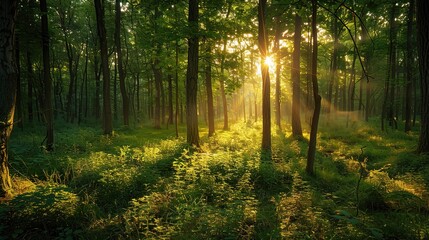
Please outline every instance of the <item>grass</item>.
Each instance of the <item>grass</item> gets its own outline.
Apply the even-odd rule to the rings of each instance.
[[[415,133],[407,134],[397,131],[381,132],[371,123],[354,123],[347,127],[342,123],[332,122],[320,125],[314,177],[304,173],[306,158],[308,133],[301,139],[293,139],[289,128],[279,132],[273,129],[273,161],[267,161],[260,153],[261,123],[249,123],[234,124],[229,132],[219,130],[213,138],[202,137],[201,149],[197,151],[188,148],[183,138],[174,138],[174,130],[161,129],[157,130],[147,127],[123,128],[115,131],[112,137],[101,136],[101,130],[88,126],[79,127],[65,124],[57,126],[55,152],[49,153],[39,147],[43,135],[42,128],[34,127],[15,131],[10,142],[10,161],[16,196],[11,200],[0,204],[0,239],[423,239],[429,237],[428,203],[429,165],[428,156],[416,155],[414,151],[418,137]],[[185,127],[180,126],[180,135],[184,136]],[[363,180],[357,185],[360,176]]]

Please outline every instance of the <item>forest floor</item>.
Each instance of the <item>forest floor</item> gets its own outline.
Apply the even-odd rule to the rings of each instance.
[[[147,127],[117,129],[112,137],[102,136],[100,129],[89,126],[57,125],[55,152],[48,153],[39,147],[44,133],[43,127],[38,126],[15,129],[9,146],[11,171],[15,188],[15,198],[0,203],[0,239],[428,239],[429,232],[429,156],[415,154],[418,137],[416,132],[408,133],[389,129],[388,133],[379,131],[377,124],[354,122],[348,125],[340,121],[320,124],[314,176],[308,176],[305,172],[308,132],[302,140],[290,137],[291,129],[273,130],[272,160],[268,160],[260,153],[261,123],[243,123],[232,126],[230,131],[218,131],[214,137],[207,138],[206,129],[201,128],[202,143],[199,151],[190,151],[184,138],[174,138],[174,128],[157,130]],[[185,129],[181,127],[181,136],[185,136]]]

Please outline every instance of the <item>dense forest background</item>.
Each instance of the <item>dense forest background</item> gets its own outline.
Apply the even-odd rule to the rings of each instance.
[[[415,0],[392,1],[357,0],[352,1],[232,0],[126,0],[8,0],[1,3],[2,20],[0,112],[1,142],[1,182],[0,233],[8,238],[109,239],[278,239],[371,238],[423,239],[429,237],[428,154],[429,150],[428,27],[428,2]]]

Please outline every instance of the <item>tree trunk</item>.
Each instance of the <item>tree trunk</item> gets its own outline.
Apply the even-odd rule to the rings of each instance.
[[[53,119],[52,94],[52,83],[50,75],[50,69],[49,46],[48,17],[47,5],[46,0],[40,0],[40,6],[42,26],[42,39],[43,61],[43,89],[44,87],[43,111],[47,129],[46,142],[46,151],[53,151],[54,138]]]
[[[215,132],[214,121],[214,106],[213,101],[212,80],[212,64],[211,47],[210,42],[207,42],[207,47],[206,51],[207,57],[205,73],[205,81],[207,96],[208,116],[208,129],[209,127],[208,135],[209,137],[213,136],[214,132]]]
[[[158,129],[161,128],[161,92],[162,76],[162,72],[160,68],[160,62],[158,57],[156,56],[153,65],[152,63],[152,68],[154,73],[155,91],[155,98],[154,119],[154,127]]]
[[[407,21],[406,52],[406,59],[405,64],[406,64],[405,68],[406,72],[405,95],[405,132],[411,131],[411,118],[412,106],[411,108],[412,102],[412,89],[413,83],[412,85],[413,61],[413,51],[412,42],[413,30],[414,8],[414,0],[410,0],[410,3],[408,13]]]
[[[32,122],[33,120],[34,115],[33,110],[33,85],[34,79],[33,68],[31,58],[31,54],[29,50],[27,49],[26,55],[27,75],[27,106],[28,118],[29,122]]]
[[[179,136],[178,127],[179,119],[179,83],[178,79],[179,63],[179,44],[177,39],[175,42],[175,130],[176,138],[180,137]]]
[[[300,99],[301,95],[300,86],[300,47],[301,41],[302,21],[301,17],[297,14],[295,14],[295,23],[294,44],[294,48],[292,58],[292,68],[291,72],[292,84],[292,126],[292,132],[293,136],[298,137],[302,137],[302,131],[300,115]]]
[[[97,24],[98,33],[100,45],[101,59],[102,70],[103,76],[103,129],[105,135],[111,135],[113,130],[112,117],[111,103],[110,96],[110,74],[108,58],[107,45],[106,32],[104,14],[104,0],[94,0],[95,10],[96,10]]]
[[[337,96],[337,76],[338,54],[339,37],[338,28],[338,20],[333,15],[333,24],[332,31],[334,35],[334,43],[331,62],[330,77],[328,86],[327,107],[327,113],[330,114],[331,112],[332,106],[336,104]],[[335,88],[335,96],[333,100],[332,94],[333,96],[334,86]]]
[[[17,71],[14,56],[14,46],[15,24],[17,5],[17,0],[2,0],[0,6],[0,19],[3,19],[0,23],[0,31],[2,35],[2,39],[0,42],[0,105],[0,197],[9,197],[12,193],[12,182],[9,174],[8,151],[8,141],[14,125],[14,116],[16,100],[16,92]]]
[[[280,40],[282,33],[280,26],[280,16],[276,16],[275,21],[275,32],[274,51],[276,54],[276,60],[275,58],[276,63],[275,70],[276,75],[275,83],[276,81],[275,90],[275,121],[277,126],[281,131],[281,59],[280,44]]]
[[[313,93],[315,104],[314,112],[312,120],[307,159],[306,172],[311,175],[315,174],[314,173],[314,165],[316,149],[316,145],[318,126],[319,119],[321,106],[321,97],[318,92],[317,67],[318,44],[317,39],[317,0],[312,0],[312,31],[313,43],[312,66],[312,75]]]
[[[420,153],[429,153],[429,22],[427,21],[427,17],[429,14],[429,1],[425,0],[417,0],[417,11],[418,47],[419,63],[421,90],[421,127],[419,141],[417,151]]]
[[[171,73],[169,73],[167,77],[168,83],[168,113],[167,128],[169,124],[173,124],[173,119],[174,119],[173,115],[174,110],[173,105],[173,77]]]
[[[129,125],[129,99],[126,91],[125,80],[125,73],[123,65],[123,60],[121,44],[120,36],[121,26],[121,11],[120,0],[116,0],[115,3],[115,42],[117,54],[118,69],[119,75],[119,80],[120,90],[122,98],[122,103],[123,117],[124,125],[127,126]]]
[[[396,74],[396,25],[395,21],[396,9],[396,3],[392,3],[389,20],[390,28],[389,38],[388,61],[388,68],[387,77],[385,82],[385,86],[384,99],[382,113],[381,124],[381,128],[384,132],[385,129],[384,122],[385,118],[389,121],[389,126],[393,126],[394,121],[393,116],[394,118],[394,104],[393,106],[394,98],[394,90]]]
[[[267,0],[259,0],[258,11],[258,41],[261,58],[262,87],[262,113],[263,121],[262,144],[262,151],[268,154],[271,159],[271,117],[270,94],[270,83],[269,68],[267,64],[265,64],[265,60],[268,55],[268,37],[265,20],[266,20],[266,6]]]
[[[23,129],[23,123],[22,100],[22,96],[21,77],[21,73],[20,54],[19,41],[17,37],[15,40],[15,54],[17,74],[17,82],[16,103],[16,107],[15,111],[17,116],[18,122],[18,127],[22,129]]]
[[[198,77],[198,58],[199,54],[198,23],[198,0],[189,0],[189,13],[188,20],[189,26],[192,31],[189,31],[192,33],[188,40],[188,61],[186,81],[186,113],[187,135],[187,143],[196,147],[199,147],[198,117],[197,114],[197,99]]]

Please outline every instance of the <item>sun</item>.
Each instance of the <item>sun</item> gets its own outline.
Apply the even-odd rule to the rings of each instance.
[[[275,67],[275,63],[273,58],[271,56],[267,56],[264,61],[265,66],[266,65],[271,69],[273,69]]]

